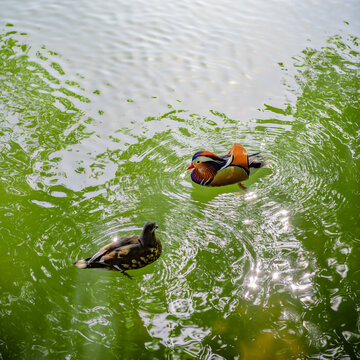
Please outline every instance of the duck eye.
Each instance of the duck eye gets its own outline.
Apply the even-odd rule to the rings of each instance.
[[[198,164],[201,162],[198,160],[195,162]]]

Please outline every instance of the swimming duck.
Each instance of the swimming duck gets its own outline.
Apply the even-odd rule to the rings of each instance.
[[[218,156],[208,151],[200,151],[194,154],[191,165],[186,169],[188,170],[192,169],[191,178],[195,183],[205,186],[223,186],[238,183],[239,187],[243,187],[241,181],[247,180],[251,170],[260,168],[266,165],[265,161],[259,156],[260,153],[249,155],[243,146],[240,144],[235,143],[227,155]]]
[[[145,225],[140,235],[141,236],[134,235],[126,236],[119,238],[114,238],[113,242],[103,247],[91,257],[77,261],[74,265],[81,269],[86,268],[104,268],[110,270],[124,271],[132,269],[137,269],[145,266],[157,260],[161,254],[162,250],[162,246],[160,240],[155,236],[155,231],[158,227],[154,222],[148,221]]]

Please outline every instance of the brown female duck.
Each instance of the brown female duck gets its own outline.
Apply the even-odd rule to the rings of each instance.
[[[155,231],[158,227],[154,222],[148,221],[145,225],[139,237],[136,235],[125,236],[115,240],[101,249],[91,257],[77,261],[74,265],[81,269],[86,268],[104,268],[110,270],[115,270],[124,272],[125,270],[136,269],[143,267],[157,260],[161,254],[162,250],[162,246],[160,240],[155,236]]]

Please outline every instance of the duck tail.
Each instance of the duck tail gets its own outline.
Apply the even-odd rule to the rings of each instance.
[[[81,259],[83,260],[79,260],[74,263],[75,266],[81,269],[84,269],[89,267],[88,264],[88,260],[90,259]]]
[[[248,160],[249,168],[258,169],[264,167],[268,167],[269,165],[269,163],[265,161],[265,159],[260,155],[261,153],[260,152],[250,155],[248,155]]]
[[[107,265],[97,262],[93,262],[92,263],[91,258],[89,258],[85,259],[79,260],[74,263],[74,265],[80,269],[93,268],[107,268]]]

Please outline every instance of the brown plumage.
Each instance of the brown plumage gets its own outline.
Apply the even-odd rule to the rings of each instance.
[[[141,268],[157,260],[161,254],[162,250],[162,246],[160,240],[155,236],[155,231],[158,226],[153,222],[147,221],[139,237],[135,235],[122,237],[103,247],[91,257],[78,261],[73,264],[79,268],[103,268],[111,270],[123,271],[127,270]]]

